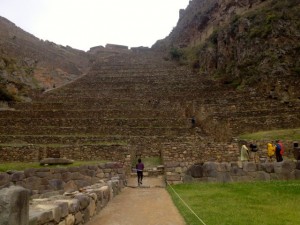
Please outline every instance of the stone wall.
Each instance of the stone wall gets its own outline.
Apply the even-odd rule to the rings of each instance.
[[[178,143],[165,143],[162,152],[162,156],[164,163],[168,163],[179,162],[183,165],[186,166],[208,161],[213,161],[220,162],[224,161],[228,162],[237,160],[239,156],[239,146],[237,142],[231,143],[206,143],[199,140],[186,142]]]
[[[112,179],[106,182],[98,180],[99,182],[93,185],[82,188],[80,191],[68,192],[60,195],[49,193],[43,195],[38,198],[34,198],[29,202],[28,191],[20,187],[14,186],[0,190],[0,205],[1,209],[0,218],[0,224],[7,225],[63,225],[71,225],[84,224],[90,220],[95,214],[105,207],[114,196],[120,193],[123,186],[123,181],[118,177],[113,177]],[[6,194],[8,193],[13,193],[10,195]]]
[[[98,160],[117,161],[123,163],[129,153],[128,146],[97,146],[89,145],[91,146],[72,147],[68,146],[62,147],[42,147],[31,145],[25,145],[20,147],[16,146],[0,146],[1,161],[4,162],[18,161],[21,162],[35,162],[48,157],[46,153],[54,150],[59,152],[61,158],[66,158],[76,160]]]
[[[195,164],[191,166],[181,164],[180,162],[167,163],[165,166],[166,180],[170,183],[176,184],[177,183],[197,181],[210,182],[228,182],[251,181],[259,181],[282,180],[289,180],[300,179],[300,161],[286,160],[282,162],[259,163],[249,162],[219,162],[208,162]]]
[[[120,181],[125,181],[125,169],[121,163],[103,163],[103,164],[75,167],[59,168],[55,168],[49,167],[47,168],[27,169],[23,171],[0,173],[0,188],[12,184],[18,185],[30,190],[32,191],[32,195],[37,194],[41,194],[46,192],[55,191],[59,191],[66,192],[79,190],[84,187],[90,185],[94,184],[102,179],[109,179],[116,176],[120,177]]]

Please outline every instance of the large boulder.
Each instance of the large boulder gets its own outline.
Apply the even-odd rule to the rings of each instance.
[[[59,158],[46,158],[40,161],[40,165],[64,165],[71,164],[75,161],[69,159]]]

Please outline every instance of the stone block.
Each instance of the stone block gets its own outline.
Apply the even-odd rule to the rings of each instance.
[[[69,214],[66,218],[65,220],[66,224],[67,225],[74,225],[75,223],[75,219],[74,215]]]
[[[96,177],[99,178],[104,178],[105,176],[106,175],[102,172],[100,172],[96,174]]]
[[[10,175],[9,175],[6,173],[0,173],[0,186],[6,185],[10,183]]]
[[[54,189],[52,190],[62,190],[64,189],[64,185],[65,183],[61,180],[57,179],[53,179],[48,181],[50,186]]]
[[[66,173],[62,173],[62,180],[65,182],[67,182],[71,180],[72,178],[72,173],[70,172],[64,172]]]
[[[80,210],[80,205],[79,200],[75,199],[71,199],[67,200],[63,200],[66,201],[68,204],[68,209],[69,213],[70,213],[74,214]]]
[[[217,171],[220,172],[229,172],[231,168],[231,164],[227,162],[220,162],[222,163],[218,163],[217,166]]]
[[[182,171],[183,171],[181,167],[176,167],[175,170],[176,173],[182,173]]]
[[[230,171],[230,174],[233,176],[246,176],[247,174],[242,168],[236,167],[232,167]]]
[[[64,218],[69,214],[69,207],[68,202],[67,202],[64,200],[57,200],[53,203],[56,204],[60,209],[61,213],[61,217]]]
[[[87,208],[89,217],[91,217],[95,215],[96,211],[96,201],[92,199],[91,200],[89,206]]]
[[[273,180],[279,180],[279,178],[278,174],[274,173],[271,173],[270,175],[270,179]]]
[[[90,182],[86,180],[75,180],[74,182],[79,189],[87,186],[91,185],[91,182]]]
[[[69,159],[59,158],[46,158],[40,161],[40,165],[47,165],[45,164],[52,165],[66,165],[71,164],[75,161]]]
[[[256,163],[252,162],[244,162],[243,165],[243,170],[246,172],[253,172],[257,171],[257,167]]]
[[[24,172],[25,178],[31,177],[35,175],[35,173],[36,169],[30,168],[29,169],[25,169]]]
[[[57,225],[66,225],[66,221],[64,220],[62,221]]]
[[[275,172],[274,168],[274,164],[272,163],[265,163],[261,164],[261,166],[262,170],[268,173],[274,173]]]
[[[50,176],[52,174],[49,172],[38,172],[38,170],[35,174],[35,176],[39,177],[40,178],[45,178]]]
[[[255,173],[255,180],[262,181],[270,181],[271,179],[271,177],[269,173],[262,171],[257,171],[259,172]]]
[[[98,170],[98,166],[94,165],[90,166],[88,166],[89,171],[90,170],[97,171]]]
[[[22,181],[25,177],[24,172],[16,172],[12,174],[11,177],[11,181],[15,183],[18,182]],[[1,177],[0,179],[1,181]]]
[[[196,164],[192,166],[187,170],[186,174],[189,175],[194,178],[199,178],[203,177],[203,168],[201,164]]]
[[[217,172],[217,164],[214,162],[205,162],[203,165],[203,176],[206,177],[212,177],[216,178],[218,173]]]
[[[229,172],[221,172],[220,174],[220,172],[217,174],[216,181],[222,183],[226,183],[233,182],[233,180]]]
[[[39,225],[42,224],[46,224],[54,219],[52,211],[47,211],[39,209],[35,209],[30,211],[29,219],[31,224],[35,224],[35,223]]]
[[[194,181],[193,177],[190,175],[185,174],[183,177],[183,182],[185,183],[189,183]]]
[[[42,210],[43,211],[47,212],[51,211],[52,213],[53,220],[58,223],[61,219],[62,218],[61,211],[59,206],[54,204],[43,204],[41,205],[36,205],[35,207]]]
[[[77,199],[79,202],[80,208],[81,210],[86,208],[89,204],[90,202],[90,198],[87,196],[83,194],[78,194],[74,196],[74,199]]]
[[[295,170],[296,166],[294,162],[289,160],[284,161],[279,163],[276,163],[275,171],[278,175],[279,179],[286,180],[290,180],[295,179]]]
[[[300,180],[300,170],[296,169],[298,170],[295,170],[295,179]]]
[[[1,224],[14,225],[28,225],[29,219],[29,191],[23,188],[24,187],[14,186],[10,186],[12,187],[5,188],[0,190],[0,220]]]
[[[83,215],[80,211],[78,212],[74,215],[75,219],[75,224],[79,224],[83,222]]]
[[[64,184],[63,189],[65,192],[70,193],[78,190],[79,189],[75,182],[72,180]]]

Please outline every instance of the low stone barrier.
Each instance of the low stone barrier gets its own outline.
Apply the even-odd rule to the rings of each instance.
[[[166,179],[169,183],[174,184],[178,183],[198,181],[209,182],[228,182],[251,181],[259,181],[282,180],[289,180],[300,179],[300,161],[287,160],[282,162],[259,163],[249,162],[207,162],[203,163],[195,164],[187,168],[186,166],[179,162],[170,162],[165,164],[165,169]]]
[[[123,186],[122,181],[117,177],[106,183],[102,182],[83,188],[79,191],[62,195],[43,198],[33,199],[30,206],[29,215],[29,225],[44,225],[48,224],[55,225],[68,225],[83,224],[87,222],[102,209],[104,208],[113,197],[120,193]]]
[[[112,163],[104,163],[95,165],[75,167],[57,168],[49,167],[41,168],[27,169],[23,171],[12,171],[4,173],[0,173],[0,189],[11,184],[21,186],[31,191],[31,195],[40,194],[52,191],[70,192],[79,190],[84,187],[94,184],[102,179],[109,179],[116,176],[120,177],[120,180],[125,181],[125,171],[123,167],[123,164],[114,162]]]
[[[31,200],[29,205],[29,191],[21,187],[15,186],[11,186],[0,190],[0,225],[71,225],[84,224],[90,220],[95,214],[105,207],[114,196],[120,193],[123,186],[123,181],[117,176],[106,182],[103,180],[99,180],[99,182],[93,185],[82,188],[78,191],[72,192],[67,192],[61,195],[49,192],[43,195],[37,196]]]

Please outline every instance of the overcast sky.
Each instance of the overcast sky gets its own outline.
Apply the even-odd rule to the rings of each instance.
[[[158,40],[166,37],[176,25],[179,18],[179,9],[185,9],[190,0],[0,0],[0,15],[8,19],[24,30],[43,40],[48,40],[65,46],[68,45],[74,48],[85,50],[85,51],[92,47],[100,45],[104,46],[108,43],[124,45],[131,47],[145,46],[150,47]]]

